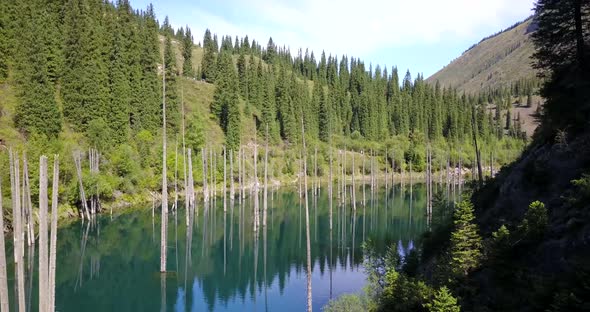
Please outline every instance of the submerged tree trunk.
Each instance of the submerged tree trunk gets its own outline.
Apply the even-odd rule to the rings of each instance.
[[[265,153],[264,175],[264,179],[263,210],[263,227],[266,227],[267,221],[268,198],[268,151],[269,153],[268,146],[268,124],[266,124],[266,132]],[[266,231],[264,232],[265,234],[263,235],[266,235]]]
[[[57,242],[57,231],[58,209],[58,199],[59,167],[59,158],[55,154],[54,159],[52,191],[52,202],[50,240],[49,276],[48,278],[49,282],[49,290],[48,311],[52,312],[55,311],[55,290],[56,264]]]
[[[306,230],[306,239],[307,261],[307,311],[312,312],[312,301],[311,266],[311,251],[310,240],[309,217],[308,197],[307,186],[307,167],[306,158],[307,154],[305,140],[305,130],[303,122],[303,119],[301,120],[302,128],[303,152],[304,156],[304,176],[305,208]]]
[[[478,172],[479,188],[483,187],[483,176],[482,171],[481,158],[480,151],[478,147],[477,136],[477,131],[478,131],[476,123],[475,114],[475,105],[473,105],[472,108],[472,130],[474,145],[476,153],[477,165]]]
[[[161,219],[161,246],[160,272],[166,272],[167,248],[167,225],[168,203],[167,176],[167,162],[166,151],[167,147],[166,132],[166,128],[167,124],[166,119],[166,105],[165,96],[166,92],[165,73],[165,67],[163,67],[162,79],[163,81],[163,93],[162,98],[163,122],[162,131],[163,135],[162,168],[162,196]]]
[[[223,191],[223,211],[226,212],[227,212],[227,151],[225,146],[223,146],[224,162],[223,169],[224,167],[224,172]]]
[[[39,311],[47,311],[48,303],[47,293],[48,287],[48,225],[47,221],[48,203],[48,192],[47,169],[47,157],[41,156],[40,160],[39,175],[39,280]]]
[[[7,269],[6,261],[5,246],[4,228],[3,209],[1,179],[0,177],[0,311],[10,311],[9,309]]]
[[[19,157],[17,153],[13,153],[10,149],[11,177],[13,212],[13,222],[14,256],[16,269],[15,271],[16,275],[18,303],[18,311],[25,312],[26,308],[25,303],[24,266],[23,261],[24,251],[24,247],[22,225],[22,216],[20,196],[20,170]]]

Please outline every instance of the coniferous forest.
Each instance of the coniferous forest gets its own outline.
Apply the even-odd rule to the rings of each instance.
[[[575,271],[587,274],[586,249],[589,188],[587,142],[589,107],[590,4],[580,0],[540,0],[535,3],[534,64],[539,76],[505,82],[500,86],[469,94],[438,81],[430,83],[419,73],[354,57],[313,51],[264,38],[235,37],[214,33],[215,25],[205,30],[173,26],[168,17],[156,16],[154,7],[133,8],[128,0],[73,0],[2,0],[0,7],[0,208],[1,227],[14,232],[15,257],[25,237],[35,244],[35,218],[39,218],[40,264],[40,288],[55,288],[55,241],[48,242],[48,218],[54,218],[49,236],[57,233],[57,219],[91,219],[90,215],[139,205],[152,204],[152,230],[157,205],[161,211],[161,274],[167,273],[168,193],[172,199],[171,212],[177,213],[179,196],[186,202],[187,241],[198,194],[206,204],[222,190],[224,218],[227,211],[226,196],[243,201],[249,187],[256,198],[252,217],[257,253],[261,210],[266,248],[267,186],[299,187],[299,218],[305,196],[308,279],[308,311],[312,308],[308,188],[316,200],[323,183],[329,184],[329,231],[332,236],[332,198],[339,198],[344,220],[348,209],[356,225],[357,198],[355,180],[362,183],[362,205],[365,209],[365,187],[369,178],[372,197],[382,178],[386,189],[385,206],[389,199],[389,181],[401,183],[400,193],[409,179],[410,224],[412,220],[413,181],[425,182],[426,196],[426,225],[414,248],[400,257],[395,242],[382,254],[376,253],[370,239],[363,244],[363,263],[368,284],[363,294],[329,302],[328,311],[344,311],[349,307],[378,311],[409,311],[522,310],[525,299],[536,302],[527,310],[572,311],[586,307],[587,284],[575,278]],[[526,129],[518,108],[534,108],[535,129]],[[53,191],[48,192],[48,154],[55,154]],[[54,310],[55,294],[39,299],[44,311]],[[264,178],[264,209],[258,209],[259,186]],[[15,260],[14,269],[22,279],[23,263]],[[549,259],[548,250],[555,250],[562,260]],[[22,195],[18,190],[22,155]],[[510,285],[517,285],[513,294],[503,291]],[[545,256],[537,263],[528,254]],[[533,290],[524,288],[538,281]],[[48,195],[53,199],[49,213]],[[347,191],[351,202],[347,209]]]
[[[269,40],[266,45],[248,38],[219,37],[207,29],[199,42],[189,27],[173,29],[167,17],[159,23],[151,5],[143,10],[132,9],[128,1],[107,2],[90,0],[46,2],[37,0],[28,2],[8,1],[2,7],[0,77],[8,89],[3,105],[4,141],[7,145],[22,145],[34,157],[34,151],[50,146],[53,151],[71,155],[71,149],[95,148],[109,160],[109,166],[99,174],[107,196],[115,189],[132,194],[145,187],[158,189],[159,173],[157,158],[161,133],[162,109],[162,82],[166,84],[168,142],[177,142],[184,126],[187,145],[198,153],[203,148],[215,148],[222,144],[235,151],[258,138],[264,138],[267,124],[270,143],[277,152],[271,154],[272,177],[279,179],[296,175],[302,120],[309,140],[321,149],[320,174],[326,172],[328,145],[358,152],[372,152],[378,156],[380,169],[407,170],[411,161],[414,171],[424,171],[426,144],[436,145],[435,161],[438,168],[450,158],[453,164],[463,160],[467,167],[474,163],[473,132],[481,140],[485,159],[500,165],[514,158],[522,148],[526,139],[517,116],[510,116],[510,105],[515,99],[537,91],[538,82],[518,81],[499,90],[486,90],[478,94],[462,94],[450,87],[425,84],[423,76],[370,64],[350,56],[315,55],[307,50],[294,52]],[[184,100],[183,94],[205,90],[197,100]],[[200,176],[200,166],[194,166],[196,176]],[[70,198],[75,202],[75,193],[72,189]],[[207,110],[205,115],[199,113],[204,106]],[[214,134],[221,128],[222,136]]]

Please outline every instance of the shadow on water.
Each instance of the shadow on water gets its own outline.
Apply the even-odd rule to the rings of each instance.
[[[254,231],[253,198],[229,200],[227,212],[223,213],[223,200],[211,201],[208,207],[199,202],[195,211],[186,218],[184,204],[180,204],[177,214],[170,217],[168,252],[170,274],[159,275],[159,231],[152,230],[159,227],[160,217],[157,212],[153,217],[150,206],[113,216],[99,216],[91,222],[78,222],[59,230],[56,287],[56,311],[240,311],[244,310],[271,311],[279,308],[283,311],[301,311],[306,305],[306,256],[304,216],[298,191],[271,190],[267,226]],[[366,202],[357,196],[357,210],[353,211],[349,191],[347,202],[333,204],[333,227],[330,231],[329,192],[323,189],[315,199],[310,191],[310,220],[313,294],[313,308],[317,311],[331,299],[343,293],[360,291],[365,282],[362,248],[363,241],[370,239],[378,253],[383,253],[389,245],[398,243],[402,257],[414,246],[415,241],[426,229],[425,208],[427,204],[424,185],[398,186],[367,192]],[[29,274],[27,279],[33,312],[38,305],[36,277]],[[10,293],[14,297],[14,278],[9,283]],[[10,276],[14,276],[14,263],[8,266]],[[36,257],[32,249],[28,261]],[[365,185],[356,185],[358,193]]]

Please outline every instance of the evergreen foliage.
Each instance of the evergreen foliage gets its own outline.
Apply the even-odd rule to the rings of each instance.
[[[192,50],[194,44],[192,34],[190,29],[187,25],[182,38],[182,46],[183,66],[182,72],[183,76],[192,77],[194,74],[192,66]]]
[[[534,55],[536,68],[540,70],[545,82],[541,89],[541,95],[546,99],[543,117],[543,127],[545,134],[553,136],[557,130],[572,127],[577,130],[586,125],[590,114],[590,22],[590,2],[581,0],[540,0],[536,2],[535,13],[535,21],[539,26],[533,35],[536,51]]]
[[[431,303],[425,304],[429,312],[460,312],[460,307],[457,303],[457,299],[453,297],[449,290],[446,286],[442,286],[439,290],[435,292],[434,297]]]
[[[166,86],[166,117],[167,127],[172,133],[177,131],[179,129],[180,117],[180,103],[178,95],[177,81],[178,77],[178,71],[176,65],[176,56],[172,48],[171,38],[168,34],[165,38],[164,49],[165,80]]]
[[[473,204],[469,201],[465,200],[457,204],[454,214],[454,230],[451,235],[451,246],[450,250],[451,260],[451,266],[458,276],[465,276],[479,265],[481,258],[482,239],[479,233],[478,225],[474,223],[474,215]]]

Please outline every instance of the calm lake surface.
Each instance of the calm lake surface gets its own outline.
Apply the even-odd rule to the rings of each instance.
[[[242,205],[238,199],[232,204],[227,201],[227,212],[223,213],[223,198],[218,198],[216,204],[205,211],[202,201],[197,204],[198,213],[188,226],[182,203],[177,214],[169,214],[168,255],[168,273],[163,285],[158,272],[160,257],[160,213],[157,208],[153,219],[151,206],[114,215],[99,216],[94,223],[76,222],[59,230],[56,285],[56,311],[303,311],[306,304],[306,270],[305,207],[296,189],[279,189],[269,193],[269,209],[266,231],[261,227],[257,235],[253,230],[253,197],[246,198]],[[333,203],[333,230],[329,230],[329,203],[326,187],[322,188],[316,201],[310,196],[310,230],[311,240],[313,307],[318,312],[330,299],[345,293],[359,292],[365,284],[362,248],[363,241],[371,240],[378,253],[384,253],[387,247],[400,242],[399,253],[406,253],[414,247],[415,241],[426,229],[425,207],[426,203],[425,188],[421,185],[398,187],[381,189],[373,197],[367,185],[365,206],[361,187],[357,192],[357,209],[354,213],[349,201],[344,207],[335,199]],[[30,311],[38,311],[37,261],[32,252],[25,255],[25,271],[33,270],[26,280]],[[6,258],[9,265],[11,307],[14,307],[14,266],[11,246]],[[34,262],[34,270],[27,262]]]

